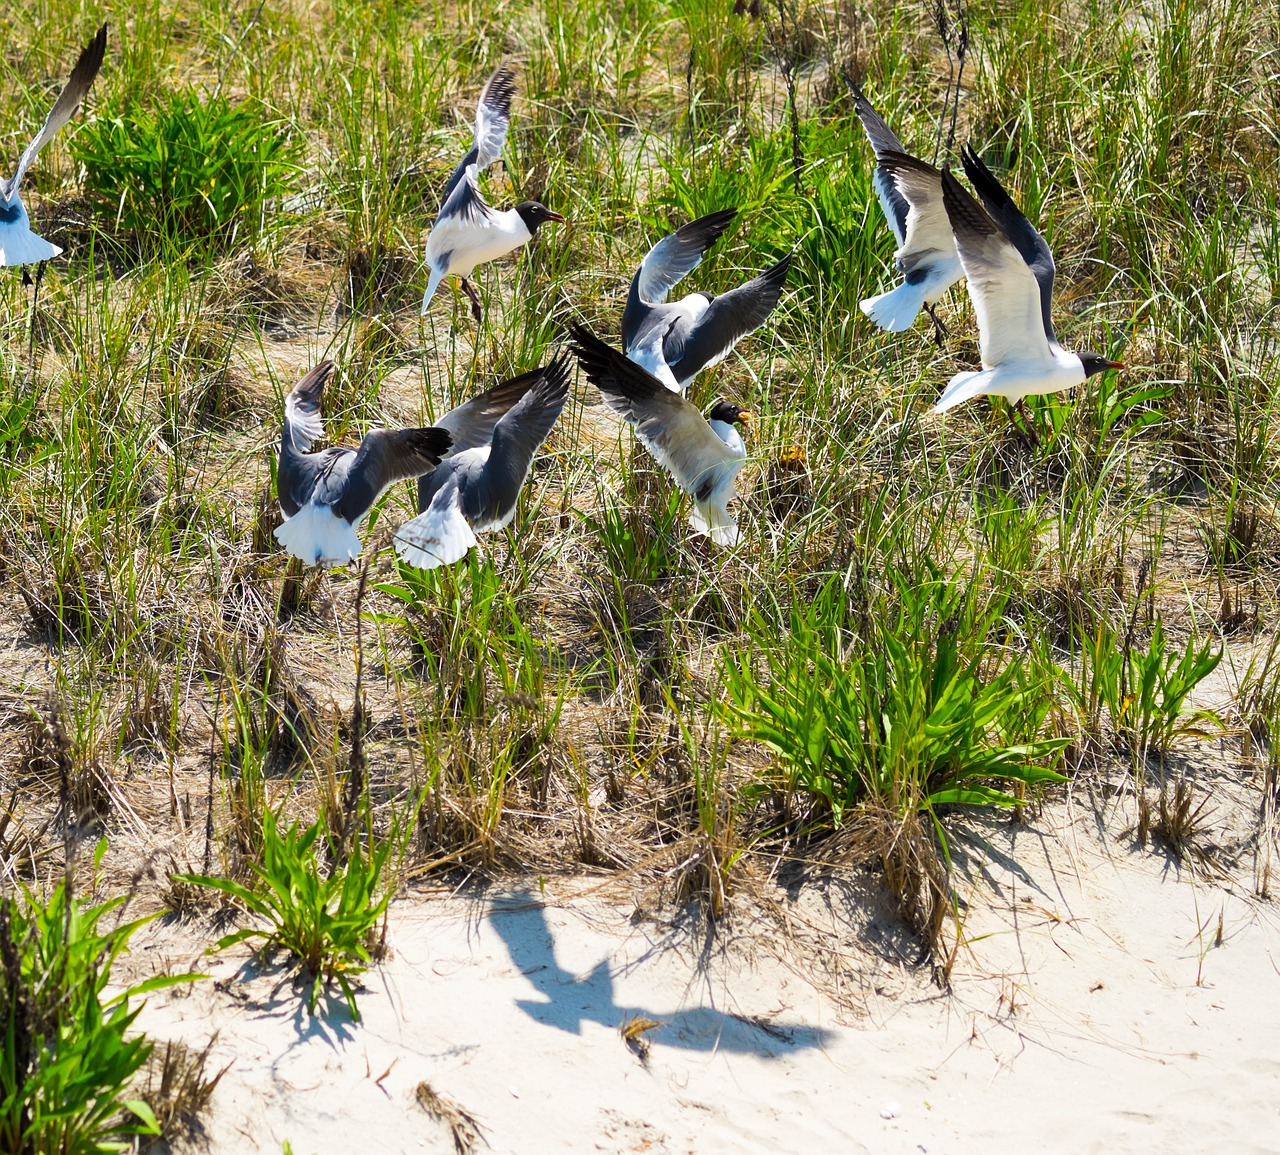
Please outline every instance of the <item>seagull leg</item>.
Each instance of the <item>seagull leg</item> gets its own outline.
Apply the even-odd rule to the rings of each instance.
[[[40,261],[37,265],[36,273],[33,281],[34,287],[31,309],[29,328],[28,359],[28,383],[34,380],[35,370],[34,348],[35,344],[37,309],[40,288],[47,261]],[[23,267],[24,283],[31,281],[25,265]]]
[[[936,306],[925,302],[924,307],[933,322],[935,343],[940,349],[943,343],[943,339],[948,336],[948,331],[945,326],[939,318],[936,311]]]
[[[1015,430],[1029,451],[1039,446],[1039,437],[1035,430],[1033,419],[1026,407],[1024,398],[1020,398],[1014,408],[1018,415],[1022,418],[1023,426],[1019,426],[1018,422],[1014,420],[1012,410],[1010,416]]]
[[[461,287],[471,301],[473,315],[477,324],[482,323],[483,315],[480,299],[474,287],[470,283],[466,277],[459,278]]]

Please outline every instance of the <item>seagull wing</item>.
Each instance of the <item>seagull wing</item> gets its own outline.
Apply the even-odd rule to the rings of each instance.
[[[921,263],[942,256],[955,257],[956,249],[952,226],[943,203],[941,172],[935,167],[903,153],[888,153],[881,157],[877,177],[882,172],[908,207],[899,249],[896,255],[900,271],[907,276]]]
[[[300,453],[306,453],[313,443],[323,437],[323,422],[320,408],[324,386],[335,369],[334,361],[325,360],[309,371],[287,396],[285,402],[285,437],[291,447]]]
[[[104,58],[107,39],[107,24],[103,23],[93,40],[83,49],[66,84],[53,106],[40,130],[21,155],[15,174],[3,189],[5,200],[10,199],[17,190],[26,171],[39,152],[74,115],[88,92],[99,71]]]
[[[853,96],[858,116],[877,156],[887,152],[905,153],[906,149],[902,142],[892,131],[880,115],[870,103],[860,88],[845,71],[845,80]]]
[[[477,107],[473,143],[469,151],[453,172],[442,194],[442,204],[447,201],[465,175],[467,168],[473,165],[482,171],[499,158],[503,149],[510,120],[511,105],[515,92],[515,74],[509,67],[502,65],[492,74],[482,90]]]
[[[966,277],[979,328],[980,348],[983,366],[989,369],[1006,362],[1050,362],[1051,354],[1041,319],[1040,286],[1022,256],[991,216],[967,193],[949,171],[942,173],[943,202],[954,233],[956,248]]]
[[[664,358],[678,382],[688,381],[700,371],[724,359],[740,339],[763,325],[779,301],[792,257],[788,254],[768,270],[737,288],[713,298],[708,308],[697,321],[690,324],[677,321],[663,342]]]
[[[667,388],[655,377],[594,336],[588,329],[579,325],[571,328],[572,348],[587,378],[597,386],[609,408],[635,426],[637,437],[683,490],[701,501],[717,488],[726,469],[737,470],[743,458],[717,436],[701,412],[683,397]]]
[[[641,301],[646,304],[662,303],[669,291],[701,262],[707,249],[729,226],[737,214],[735,210],[719,210],[688,223],[663,238],[652,247],[644,259],[636,275],[635,285]]]
[[[858,115],[879,162],[888,154],[906,155],[905,147],[846,72],[845,79],[853,95]],[[901,246],[905,245],[908,225],[909,203],[883,164],[878,164],[873,177],[873,182],[885,217]]]
[[[373,430],[365,436],[348,469],[341,497],[333,503],[334,512],[354,524],[365,514],[385,489],[398,481],[414,479],[435,469],[453,442],[449,432],[437,427]]]
[[[433,225],[432,236],[443,227],[447,230],[473,228],[486,222],[492,216],[492,210],[485,200],[478,186],[476,165],[470,164],[465,167],[461,178],[454,186],[445,200]]]
[[[455,456],[468,449],[489,444],[498,421],[532,389],[545,374],[545,370],[540,368],[505,381],[454,408],[438,421],[437,425],[448,430],[454,438],[450,455]]]
[[[535,371],[535,380],[522,399],[503,416],[494,427],[490,453],[477,485],[468,485],[462,497],[463,508],[471,526],[482,527],[505,523],[514,509],[519,492],[527,477],[535,454],[551,432],[567,401],[570,363],[568,355],[562,355],[545,368]]]
[[[1056,341],[1051,318],[1051,308],[1055,274],[1055,263],[1047,242],[1016,205],[1002,186],[970,145],[961,152],[965,172],[990,216],[995,220],[1034,274],[1040,289],[1042,320],[1047,340]]]

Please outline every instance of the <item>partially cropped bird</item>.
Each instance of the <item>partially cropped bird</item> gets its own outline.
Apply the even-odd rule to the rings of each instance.
[[[966,171],[988,208],[981,207],[948,170],[942,177],[943,198],[978,323],[982,370],[956,373],[934,407],[938,413],[985,393],[1007,398],[1023,410],[1026,395],[1062,392],[1107,369],[1124,369],[1124,364],[1088,350],[1078,354],[1064,349],[1056,339],[1050,316],[1055,269],[1053,257],[1044,239],[1021,212],[971,147],[962,154]]]
[[[622,338],[626,355],[658,378],[669,389],[684,392],[698,372],[723,360],[740,339],[763,325],[778,303],[791,259],[790,253],[760,275],[721,295],[695,292],[675,302],[666,302],[667,293],[701,262],[706,251],[736,217],[737,210],[720,210],[683,225],[653,245],[633,277],[622,319]]]
[[[484,85],[477,108],[473,145],[454,171],[444,191],[441,208],[428,237],[426,248],[427,283],[421,311],[425,314],[440,282],[448,275],[457,276],[470,301],[477,324],[482,320],[481,302],[468,278],[477,265],[496,259],[529,242],[542,224],[566,219],[537,201],[524,201],[507,210],[496,210],[485,201],[477,183],[478,173],[498,159],[504,146],[515,88],[514,73],[506,66],[499,67]]]
[[[409,564],[427,569],[460,561],[477,542],[476,534],[505,528],[514,517],[519,494],[528,476],[535,453],[549,435],[568,398],[569,358],[563,355],[550,364],[507,382],[450,412],[440,423],[454,438],[453,450],[435,471],[419,479],[419,514],[395,531],[395,552]],[[520,399],[495,418],[496,412],[515,394]]]
[[[737,426],[750,422],[751,414],[741,406],[724,400],[716,403],[705,416],[682,395],[666,387],[657,377],[599,339],[583,325],[571,326],[571,346],[587,378],[598,387],[608,407],[635,427],[636,436],[682,489],[695,500],[690,522],[696,533],[707,535],[719,546],[736,546],[741,539],[738,524],[726,507],[735,495],[735,478],[746,459],[746,448]]]
[[[950,287],[964,275],[942,200],[941,173],[936,167],[909,155],[900,139],[893,133],[856,84],[846,75],[862,125],[872,145],[878,162],[873,181],[884,215],[900,246],[893,255],[904,282],[887,293],[860,301],[860,309],[881,328],[895,333],[909,329],[923,306],[933,321],[938,342],[947,331],[933,308]]]
[[[18,192],[22,179],[39,152],[77,112],[99,71],[104,58],[107,39],[107,26],[104,22],[93,39],[82,51],[65,86],[55,102],[40,130],[22,153],[13,177],[0,182],[0,265],[7,266],[44,262],[60,254],[62,249],[31,232],[29,217]]]
[[[435,468],[454,441],[448,429],[436,427],[370,431],[357,448],[333,447],[312,453],[309,447],[324,435],[320,408],[323,387],[335,369],[334,362],[326,360],[311,370],[286,397],[284,423],[277,474],[277,495],[285,520],[273,533],[279,543],[291,554],[308,564],[341,565],[359,556],[363,545],[355,530],[381,494],[394,483],[419,477]]]

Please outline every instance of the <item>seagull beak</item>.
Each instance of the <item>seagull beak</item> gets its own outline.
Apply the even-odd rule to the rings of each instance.
[[[1117,370],[1124,370],[1126,367],[1124,363],[1116,361],[1106,361],[1106,369]]]
[[[547,210],[546,215],[547,220],[563,223],[566,223],[566,218],[562,215],[551,210]]]
[[[739,409],[737,414],[739,422],[748,423],[754,420],[754,416],[751,411],[744,409]]]

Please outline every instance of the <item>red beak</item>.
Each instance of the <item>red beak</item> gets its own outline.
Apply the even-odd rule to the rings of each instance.
[[[563,215],[547,209],[546,216],[548,220],[563,223],[567,220]]]
[[[1116,361],[1108,361],[1106,364],[1108,369],[1119,370],[1124,370],[1126,367],[1124,363]]]

